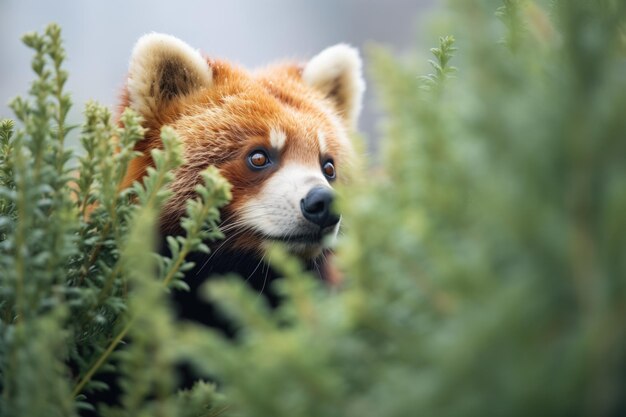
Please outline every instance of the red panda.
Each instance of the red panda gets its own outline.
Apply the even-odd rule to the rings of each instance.
[[[227,335],[232,336],[236,333],[232,324],[198,296],[198,287],[210,273],[238,273],[273,305],[278,302],[268,283],[276,276],[264,260],[266,244],[276,241],[283,242],[291,252],[301,257],[313,269],[319,265],[325,244],[337,234],[341,217],[332,210],[334,184],[343,181],[354,152],[348,136],[356,125],[364,90],[360,59],[356,50],[346,45],[336,45],[323,51],[306,63],[284,62],[251,72],[226,61],[207,58],[177,38],[161,34],[148,34],[139,39],[132,53],[128,75],[119,110],[129,107],[141,114],[146,137],[135,146],[140,155],[131,162],[123,183],[123,188],[142,179],[151,163],[150,150],[161,147],[160,130],[165,125],[173,126],[183,144],[185,162],[175,173],[175,179],[171,185],[173,196],[161,212],[160,225],[162,237],[182,232],[177,226],[185,210],[186,200],[194,196],[194,189],[201,179],[199,173],[209,165],[216,166],[232,186],[232,201],[222,210],[224,240],[213,245],[211,254],[194,254],[191,259],[197,266],[184,276],[191,291],[176,291],[171,294],[180,319],[197,321],[223,331]],[[109,384],[111,391],[90,393],[89,400],[93,403],[119,404],[119,392],[116,374],[106,374],[100,378]],[[178,370],[180,387],[188,387],[200,376],[186,363],[181,363]],[[82,415],[94,415],[89,411],[83,411]]]
[[[195,258],[196,268],[186,278],[192,288],[210,273],[238,272],[262,292],[270,271],[263,262],[264,250],[269,242],[282,241],[290,251],[313,265],[324,249],[324,244],[337,235],[341,217],[332,210],[334,183],[346,180],[346,172],[354,153],[349,137],[350,132],[355,129],[365,87],[362,75],[362,64],[357,50],[344,44],[329,47],[305,63],[284,62],[251,71],[224,60],[203,57],[199,52],[175,37],[155,33],[140,37],[132,53],[121,108],[131,107],[144,118],[145,138],[135,148],[142,154],[132,161],[124,181],[124,187],[142,178],[151,164],[150,150],[160,146],[160,130],[165,124],[173,127],[183,144],[185,163],[177,170],[172,184],[173,196],[163,209],[160,220],[162,234],[178,233],[179,218],[184,214],[186,200],[194,195],[194,189],[200,180],[199,173],[209,165],[215,166],[232,185],[232,200],[222,211],[222,229],[226,238],[213,246],[213,255]],[[191,311],[192,300],[183,300],[181,308],[193,316],[208,316],[207,311]]]

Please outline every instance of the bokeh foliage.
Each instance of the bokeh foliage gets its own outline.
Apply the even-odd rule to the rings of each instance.
[[[72,178],[63,141],[71,127],[64,125],[70,98],[61,90],[66,76],[60,66],[63,56],[57,28],[24,39],[35,51],[33,68],[39,76],[31,91],[31,102],[17,100],[13,106],[22,129],[4,121],[0,130],[0,366],[2,390],[1,415],[73,415],[92,389],[100,388],[97,371],[115,366],[123,376],[121,406],[100,409],[106,415],[278,416],[541,415],[622,415],[626,410],[626,119],[626,3],[615,0],[455,0],[446,15],[454,32],[433,49],[432,74],[424,74],[421,60],[399,60],[380,48],[372,52],[373,76],[386,113],[381,166],[343,190],[341,205],[345,226],[336,257],[346,275],[339,288],[330,289],[302,271],[300,265],[277,248],[268,257],[286,276],[276,284],[285,301],[274,311],[238,278],[214,281],[203,290],[240,326],[237,339],[228,339],[206,328],[173,322],[166,289],[185,290],[180,273],[191,266],[183,260],[189,251],[209,249],[201,242],[217,238],[217,208],[228,200],[227,186],[214,171],[207,173],[185,221],[186,238],[169,239],[171,260],[145,250],[173,170],[180,162],[181,151],[173,131],[163,130],[164,151],[155,154],[156,166],[145,183],[124,191],[117,187],[141,130],[137,116],[126,112],[121,129],[111,123],[108,111],[94,104],[87,106],[79,179]],[[176,395],[175,362],[185,358],[221,384],[200,383],[191,390]],[[132,340],[126,349],[118,349],[121,340]]]

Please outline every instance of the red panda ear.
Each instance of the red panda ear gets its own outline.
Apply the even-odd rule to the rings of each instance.
[[[324,50],[310,60],[306,65],[302,73],[302,78],[304,82],[320,91],[328,98],[334,102],[340,114],[350,128],[355,128],[362,105],[362,99],[365,88],[362,72],[362,62],[357,49],[344,44],[338,44]]]
[[[201,88],[210,86],[212,82],[212,70],[207,62],[199,52],[180,40],[170,35],[154,33],[142,36],[135,45],[130,61],[127,85],[130,103],[130,107],[137,111],[146,118],[157,117],[161,109],[178,97],[186,95]]]

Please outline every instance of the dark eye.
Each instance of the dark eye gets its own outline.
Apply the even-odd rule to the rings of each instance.
[[[323,164],[322,169],[325,176],[329,179],[334,179],[336,175],[335,168],[332,161],[328,161]]]
[[[254,150],[248,157],[248,162],[251,167],[257,169],[266,167],[270,164],[270,160],[266,152],[262,150]]]

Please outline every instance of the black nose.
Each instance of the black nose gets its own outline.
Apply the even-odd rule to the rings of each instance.
[[[339,222],[339,216],[331,211],[331,205],[334,199],[334,194],[331,188],[321,186],[312,188],[301,202],[301,210],[305,218],[311,222],[323,228],[335,225]]]

